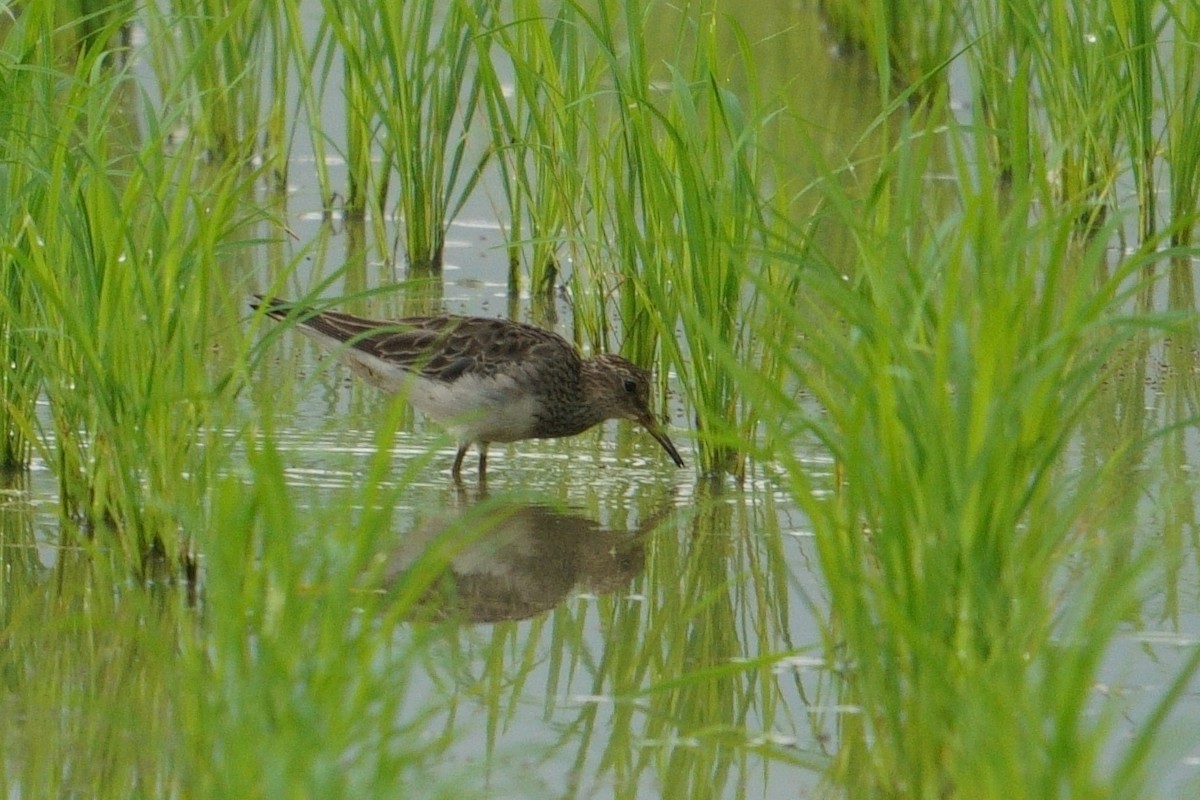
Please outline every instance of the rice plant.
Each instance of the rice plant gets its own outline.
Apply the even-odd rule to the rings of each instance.
[[[1037,209],[1032,189],[1000,199],[991,172],[978,173],[984,143],[951,128],[959,209],[931,214],[924,174],[929,157],[942,139],[912,130],[863,200],[853,199],[833,180],[826,186],[830,209],[860,243],[858,263],[822,265],[809,254],[792,256],[811,304],[802,311],[780,304],[803,339],[782,346],[780,356],[823,409],[819,416],[776,393],[786,441],[806,426],[817,434],[837,459],[841,480],[834,494],[820,494],[806,469],[786,447],[777,452],[814,526],[822,566],[831,594],[827,657],[841,666],[846,702],[862,707],[863,718],[846,720],[832,779],[854,797],[1046,797],[1066,790],[1073,796],[1103,796],[1138,786],[1161,728],[1155,716],[1136,743],[1102,769],[1112,736],[1110,711],[1090,723],[1095,675],[1157,554],[1128,526],[1114,525],[1098,537],[1088,515],[1094,493],[1144,432],[1107,446],[1111,457],[1070,476],[1066,449],[1120,347],[1167,320],[1135,315],[1128,304],[1140,289],[1136,280],[1156,258],[1152,245],[1120,264],[1108,264],[1105,236],[1081,241],[1075,233],[1079,207]],[[1200,660],[1191,657],[1163,704],[1193,676]],[[1087,571],[1063,571],[1071,559],[1084,559]]]
[[[734,34],[741,48],[732,66],[716,64],[715,37],[732,27],[730,21],[708,10],[654,18],[654,34],[648,31],[650,13],[628,5],[619,19],[603,6],[580,20],[605,59],[604,80],[613,86],[604,107],[612,126],[588,131],[585,194],[588,205],[580,251],[571,280],[577,327],[594,346],[604,346],[611,333],[608,311],[612,294],[621,320],[622,349],[638,362],[649,363],[657,356],[680,371],[697,426],[701,467],[705,472],[743,474],[748,442],[758,419],[756,409],[744,403],[728,371],[707,355],[714,339],[733,347],[739,358],[751,358],[754,350],[746,320],[754,317],[760,281],[771,291],[787,291],[787,282],[757,258],[768,224],[762,187],[772,180],[760,143],[771,114],[754,103],[749,109],[723,85],[729,73],[748,68],[750,43]],[[665,57],[665,65],[656,64],[651,49]],[[679,344],[675,332],[681,332],[687,345]]]
[[[820,0],[818,6],[836,37],[852,46],[865,50],[875,62],[880,88],[885,101],[889,100],[893,89],[903,92],[916,88],[921,94],[945,85],[943,80],[928,81],[952,55],[952,48],[961,33],[959,22],[960,9],[957,5],[933,2],[895,2],[891,0],[875,0],[866,3],[841,0]]]
[[[1104,662],[1152,592],[1166,620],[1187,620],[1188,570],[1180,556],[1194,520],[1188,456],[1196,413],[1193,254],[1180,247],[1162,288],[1153,192],[1161,143],[1172,188],[1170,235],[1189,241],[1197,192],[1195,14],[1182,4],[1027,3],[858,7],[886,99],[865,134],[804,114],[779,126],[782,100],[759,89],[755,41],[715,4],[326,2],[310,42],[299,3],[230,2],[140,6],[156,85],[111,49],[135,13],[127,2],[106,13],[28,2],[0,30],[0,265],[0,463],[20,468],[33,455],[56,476],[62,524],[7,523],[35,471],[18,472],[0,511],[0,673],[13,678],[0,733],[3,796],[488,796],[544,767],[585,795],[589,780],[620,795],[723,797],[792,781],[798,769],[826,772],[832,792],[854,797],[1141,796],[1152,794],[1165,717],[1196,675],[1190,654],[1125,739],[1119,698],[1096,693]],[[380,402],[365,463],[332,455],[336,489],[294,485],[312,453],[285,452],[274,427],[318,380],[281,390],[282,375],[241,294],[290,281],[311,296],[337,289],[391,317],[443,308],[443,280],[434,273],[427,297],[404,293],[367,256],[387,238],[390,206],[400,207],[409,264],[437,273],[447,224],[494,163],[514,259],[508,313],[521,313],[519,288],[569,288],[576,341],[674,371],[697,436],[702,483],[679,477],[650,503],[646,481],[591,485],[571,469],[546,469],[549,494],[586,496],[593,517],[645,516],[634,542],[581,522],[583,537],[551,562],[556,606],[525,621],[454,627],[441,601],[447,557],[463,540],[496,534],[495,495],[392,573],[394,524],[416,505],[413,480],[430,458],[409,453],[398,477],[391,458],[404,408]],[[327,211],[334,204],[325,152],[345,153],[350,172],[343,211],[360,219],[291,257],[279,240],[285,201],[255,191],[285,173],[289,131],[309,127]],[[980,95],[949,112],[936,77],[950,46],[963,46]],[[505,739],[528,704],[553,743],[505,763]],[[580,590],[564,578],[585,554],[637,569],[603,573],[620,591]],[[1132,253],[1112,246],[1132,209],[1119,191],[1133,177],[1142,240]],[[867,142],[842,162],[819,163],[817,136]],[[771,504],[789,498],[803,509],[803,537],[786,537]],[[321,113],[342,78],[349,117],[345,139]],[[356,416],[365,405],[330,380],[318,401]],[[824,646],[823,666],[792,676],[784,658]],[[461,767],[447,752],[460,730],[482,744]],[[1156,537],[1135,529],[1147,497],[1156,502]],[[191,577],[192,594],[129,577]],[[752,478],[753,496],[723,487],[725,474]],[[1170,368],[1150,394],[1157,351]],[[326,270],[324,247],[346,261]]]
[[[480,74],[475,65],[475,37],[490,26],[491,4],[478,0],[456,0],[445,7],[426,3],[384,4],[365,2],[323,4],[332,33],[330,40],[340,49],[350,81],[350,124],[352,181],[356,181],[354,212],[363,199],[358,192],[370,189],[371,207],[381,218],[393,172],[398,176],[398,201],[402,219],[405,255],[413,270],[438,272],[441,268],[446,227],[478,180],[481,165],[471,151],[467,133],[480,101]],[[368,172],[377,155],[378,173]]]
[[[979,120],[985,125],[977,135],[986,136],[989,143],[988,154],[997,173],[1007,182],[1027,183],[1041,148],[1034,122],[1035,89],[1031,86],[1031,73],[1034,48],[1027,39],[1029,27],[1017,24],[1016,14],[1002,4],[972,1],[964,6],[964,35],[972,40],[965,53],[974,81],[971,95],[980,106]]]
[[[1039,118],[1047,133],[1043,137],[1049,151],[1047,166],[1055,175],[1057,201],[1072,206],[1086,199],[1081,223],[1086,227],[1102,221],[1113,203],[1118,168],[1116,156],[1120,130],[1118,102],[1127,89],[1118,80],[1120,72],[1114,65],[1114,57],[1121,51],[1119,40],[1100,9],[1085,0],[1049,6],[1023,3],[1014,7],[1017,24],[1023,26],[1022,38],[1034,49],[1032,74],[1045,113]]]
[[[572,234],[585,210],[582,193],[587,139],[600,135],[588,127],[592,117],[583,110],[596,107],[604,64],[581,31],[581,12],[574,3],[565,3],[552,15],[544,14],[540,3],[523,1],[512,4],[511,20],[497,21],[491,36],[481,36],[480,67],[490,67],[495,47],[510,64],[514,73],[511,95],[494,70],[489,71],[484,94],[492,130],[493,150],[507,201],[509,220],[506,235],[510,244],[510,293],[519,294],[525,271],[534,296],[550,297],[563,273],[564,247],[570,253],[579,250]]]
[[[1200,9],[1189,3],[1167,3],[1166,8],[1174,35],[1169,44],[1169,55],[1161,59],[1160,82],[1162,86],[1164,113],[1166,120],[1164,158],[1169,170],[1171,230],[1173,243],[1186,246],[1193,241],[1197,207],[1200,203],[1200,140],[1194,134],[1200,124],[1200,54],[1197,44],[1200,39]]]
[[[141,113],[125,70],[95,71],[101,53],[91,53],[68,74],[45,68],[13,71],[17,89],[51,120],[37,135],[15,140],[23,147],[19,163],[28,165],[20,227],[6,252],[10,276],[20,274],[21,285],[2,298],[9,329],[19,331],[50,408],[48,429],[25,408],[21,423],[24,431],[36,431],[37,447],[57,472],[64,514],[120,551],[133,571],[146,571],[150,560],[161,558],[172,573],[189,559],[188,535],[180,529],[179,510],[201,502],[212,451],[204,451],[213,400],[234,386],[227,371],[196,356],[210,340],[212,316],[222,293],[219,263],[231,231],[246,219],[239,205],[246,178],[240,170],[204,174],[195,148],[168,153],[163,146],[173,119],[144,116],[146,143],[128,138],[141,129],[134,121]]]
[[[25,216],[21,204],[7,203],[0,207],[0,305],[4,312],[0,317],[0,472],[28,466],[32,453],[32,440],[35,435],[30,425],[40,384],[34,352],[39,347],[40,331],[21,326],[21,320],[29,318],[34,300],[17,255],[27,236]],[[0,66],[0,131],[0,147],[12,155],[0,167],[0,189],[9,197],[18,197],[30,190],[35,166],[23,158],[33,139],[49,135],[53,121],[41,113],[14,113],[28,97],[21,92],[19,83],[5,66]]]
[[[1152,239],[1158,222],[1155,177],[1158,141],[1155,131],[1156,100],[1163,88],[1157,79],[1159,21],[1154,13],[1154,3],[1116,1],[1105,5],[1110,17],[1102,23],[1104,28],[1112,30],[1117,40],[1115,44],[1119,58],[1112,59],[1111,66],[1117,73],[1113,85],[1125,87],[1126,95],[1120,104],[1118,116],[1128,149],[1128,156],[1136,195],[1139,239],[1146,240]]]
[[[0,290],[4,298],[0,305],[6,312],[0,322],[0,355],[4,367],[0,372],[0,471],[28,467],[32,454],[32,441],[35,435],[31,426],[40,380],[35,352],[40,345],[40,332],[21,327],[21,319],[28,319],[28,307],[32,298],[18,262],[12,255],[0,253]],[[14,237],[18,247],[20,238]]]
[[[76,40],[77,49],[81,51],[92,48],[115,52],[121,52],[126,44],[134,10],[134,4],[128,0],[119,0],[115,2],[95,2],[91,0],[75,0],[71,2],[54,4],[57,17],[60,47],[67,36]]]
[[[164,8],[155,3],[143,7],[143,18],[153,45],[147,52],[156,71],[162,106],[188,110],[178,118],[213,161],[247,165],[255,155],[265,152],[273,168],[280,172],[280,156],[284,156],[280,116],[286,95],[286,58],[288,47],[284,34],[285,4],[260,3],[255,0],[181,0]],[[264,110],[270,105],[270,128],[264,129]],[[263,101],[265,93],[272,99],[269,104]],[[263,80],[264,73],[272,75],[269,82]]]
[[[43,177],[48,165],[48,152],[62,128],[54,106],[56,98],[54,79],[59,61],[67,61],[63,51],[71,51],[72,45],[59,43],[60,26],[56,9],[50,4],[32,4],[14,22],[4,39],[0,59],[0,141],[4,154],[0,174],[6,196],[19,201],[0,204],[0,318],[0,392],[0,462],[6,470],[28,466],[36,438],[35,403],[40,387],[38,350],[43,346],[46,330],[37,322],[39,302],[23,259],[28,252],[41,244],[36,224],[29,212],[47,197]]]

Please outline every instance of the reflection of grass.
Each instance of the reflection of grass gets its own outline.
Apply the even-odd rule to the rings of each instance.
[[[282,796],[337,797],[447,795],[421,774],[429,756],[443,748],[448,740],[424,728],[429,700],[411,687],[437,631],[407,630],[401,621],[412,604],[362,589],[391,539],[392,512],[405,484],[386,486],[382,478],[392,467],[388,448],[396,419],[381,425],[378,451],[366,467],[366,480],[326,506],[309,510],[307,521],[295,505],[305,500],[285,483],[284,464],[269,440],[248,446],[246,479],[225,478],[215,489],[212,525],[227,534],[210,542],[205,598],[208,623],[200,641],[184,640],[200,650],[185,654],[186,682],[208,688],[178,701],[185,726],[181,750],[188,758],[187,784],[196,796]],[[233,742],[257,742],[256,747],[230,746]],[[347,507],[361,510],[351,518]]]
[[[379,482],[350,489],[334,503],[301,516],[295,505],[305,499],[285,483],[284,463],[269,441],[249,443],[239,476],[225,476],[212,487],[210,511],[195,509],[189,523],[203,522],[221,535],[204,538],[205,576],[202,594],[189,606],[184,592],[164,584],[145,591],[113,591],[125,569],[119,553],[59,551],[54,582],[3,549],[7,575],[0,587],[0,672],[21,688],[5,697],[5,725],[0,727],[0,790],[7,796],[129,798],[131,787],[147,787],[146,796],[231,797],[462,797],[459,785],[441,785],[429,767],[449,739],[428,729],[430,694],[413,687],[414,678],[440,666],[428,658],[438,630],[411,629],[401,622],[406,605],[360,587],[390,540],[391,511],[399,493],[379,491]],[[386,446],[366,469],[376,478],[390,467]],[[350,506],[365,509],[353,519],[344,512]]]
[[[538,698],[555,731],[552,746],[558,757],[575,764],[585,785],[614,786],[616,796],[641,796],[638,787],[662,786],[664,796],[718,798],[733,796],[771,762],[777,762],[781,772],[768,785],[788,785],[794,768],[815,769],[825,762],[822,756],[790,750],[784,743],[794,740],[806,747],[814,737],[801,709],[789,704],[804,691],[799,678],[775,671],[778,648],[790,645],[789,583],[784,542],[767,498],[726,492],[715,482],[701,487],[694,511],[657,517],[652,492],[635,500],[640,513],[647,557],[644,573],[614,594],[574,599],[526,626],[503,625],[481,633],[466,631],[457,638],[472,672],[463,676],[450,714],[464,715],[475,706],[485,713],[489,747],[498,758],[505,755],[503,734],[526,697]]]
[[[36,569],[18,568],[4,551],[7,573],[0,595],[0,630],[4,630],[4,645],[0,650],[0,670],[21,689],[5,698],[5,724],[0,730],[0,791],[7,796],[66,797],[70,796],[119,797],[137,785],[168,786],[179,772],[178,732],[171,715],[173,688],[182,696],[181,683],[171,672],[181,623],[175,603],[170,610],[157,609],[155,596],[136,592],[120,598],[113,590],[114,575],[80,552],[68,549],[57,553],[57,581],[44,581]]]

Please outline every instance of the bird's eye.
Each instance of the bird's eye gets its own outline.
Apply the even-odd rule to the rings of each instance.
[[[624,380],[623,387],[626,392],[630,394],[636,393],[637,389],[637,384],[635,380],[628,378]]]

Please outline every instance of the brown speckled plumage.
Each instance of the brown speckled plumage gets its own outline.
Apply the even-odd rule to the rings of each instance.
[[[373,320],[338,312],[318,312],[274,299],[257,298],[251,305],[276,319],[294,318],[301,331],[337,352],[355,373],[374,386],[390,392],[405,392],[412,405],[457,434],[461,443],[453,467],[454,478],[460,478],[462,460],[471,442],[480,446],[480,478],[485,475],[488,442],[573,436],[609,418],[629,418],[644,426],[680,467],[684,462],[650,410],[650,373],[617,355],[599,355],[584,359],[566,339],[551,331],[503,319],[443,315],[387,321]]]

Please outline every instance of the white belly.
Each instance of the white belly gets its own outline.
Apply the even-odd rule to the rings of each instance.
[[[353,348],[303,326],[301,331],[338,354],[341,360],[368,383],[383,390],[406,398],[417,410],[445,427],[463,442],[509,442],[532,437],[536,418],[541,404],[515,376],[507,375],[488,377],[463,376],[450,383],[443,383],[415,375],[394,364]]]
[[[465,376],[449,384],[413,376],[401,388],[402,396],[407,390],[407,399],[415,408],[451,431],[462,441],[509,442],[532,437],[536,417],[541,404],[510,376],[483,378]]]

